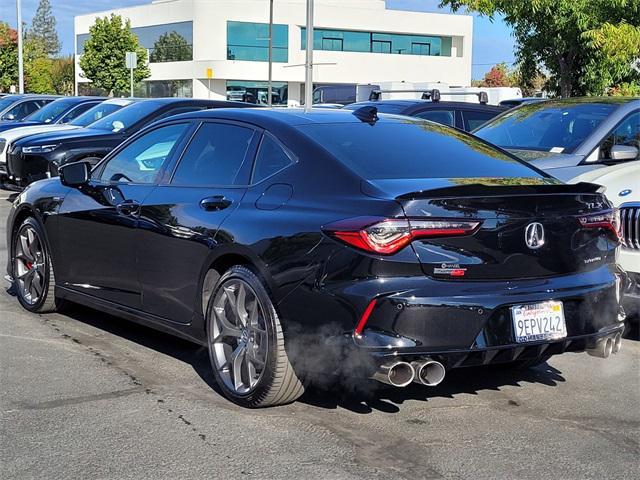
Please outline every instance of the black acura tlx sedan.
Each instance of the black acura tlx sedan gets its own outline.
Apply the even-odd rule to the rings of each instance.
[[[436,386],[450,369],[474,365],[505,364],[515,367],[534,365],[565,351],[585,351],[605,357],[619,349],[623,328],[619,297],[627,277],[616,269],[617,228],[615,210],[594,184],[566,185],[482,140],[450,127],[407,117],[378,115],[374,107],[354,111],[233,109],[193,112],[158,121],[119,146],[94,167],[83,161],[62,166],[61,177],[38,181],[19,194],[8,216],[9,275],[20,303],[31,312],[52,312],[65,300],[80,303],[154,327],[208,346],[213,373],[224,394],[248,408],[288,403],[302,395],[308,371],[342,368],[341,374],[371,378],[399,387],[414,382]]]

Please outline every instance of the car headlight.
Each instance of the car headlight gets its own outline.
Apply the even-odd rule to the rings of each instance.
[[[58,147],[58,144],[51,144],[49,145],[39,145],[35,146],[25,147],[22,149],[23,153],[27,154],[38,153],[46,153],[50,152],[54,150]]]

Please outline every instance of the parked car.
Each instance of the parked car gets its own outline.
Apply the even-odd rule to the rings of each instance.
[[[564,181],[568,181],[584,172],[624,162],[638,160],[640,156],[640,98],[608,97],[588,97],[551,100],[521,106],[506,112],[472,132],[477,136],[506,149],[535,166]]]
[[[7,165],[7,152],[13,148],[13,142],[21,138],[40,133],[51,132],[58,132],[85,127],[103,118],[119,109],[132,103],[137,100],[131,99],[124,99],[119,98],[102,101],[85,111],[68,123],[43,124],[39,124],[28,126],[24,126],[0,133],[0,182],[5,182],[8,178]]]
[[[59,96],[26,94],[11,94],[0,98],[0,123],[5,122],[10,122],[21,121],[26,117],[44,106],[60,97]]]
[[[89,109],[103,101],[105,98],[95,97],[63,97],[53,101],[32,113],[20,121],[6,122],[0,122],[0,134],[5,131],[17,128],[30,126],[52,124],[64,124],[71,121]]]
[[[501,106],[511,108],[525,104],[536,103],[542,102],[547,100],[547,98],[539,97],[524,97],[520,98],[516,98],[499,101],[498,105]]]
[[[200,109],[253,106],[247,103],[179,98],[145,99],[123,108],[115,113],[93,123],[86,128],[76,130],[34,135],[15,141],[11,150],[7,151],[7,173],[11,182],[20,187],[24,186],[36,180],[57,175],[58,167],[63,163],[86,159],[94,163],[98,161],[124,140],[152,122],[173,115]]]
[[[12,205],[8,219],[8,270],[19,303],[30,312],[53,312],[62,300],[76,301],[183,337],[208,347],[214,376],[225,395],[247,408],[292,402],[304,392],[303,374],[315,368],[342,368],[345,375],[370,377],[395,386],[439,384],[447,370],[472,365],[507,364],[514,368],[538,364],[559,353],[585,351],[605,357],[619,349],[623,327],[618,318],[621,283],[614,263],[618,241],[613,207],[593,184],[566,185],[503,151],[460,130],[417,119],[376,114],[371,107],[357,111],[234,109],[200,111],[161,120],[123,143],[92,169],[88,161],[62,165],[60,177],[33,183]]]
[[[507,108],[479,103],[446,101],[436,101],[417,99],[397,100],[375,100],[350,104],[343,108],[350,110],[356,110],[364,106],[374,106],[381,113],[404,115],[423,119],[469,131],[483,124],[489,120],[504,112]]]
[[[606,196],[620,212],[620,233],[622,243],[618,260],[623,269],[629,274],[630,280],[624,299],[623,305],[630,320],[637,322],[640,318],[640,162],[634,162],[617,165],[606,169],[593,170],[577,177],[571,182],[589,182],[606,186]]]

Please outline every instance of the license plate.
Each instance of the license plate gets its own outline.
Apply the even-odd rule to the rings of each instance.
[[[567,334],[562,302],[556,301],[549,301],[535,304],[518,305],[511,308],[515,339],[517,343],[533,342],[537,341],[564,338]]]

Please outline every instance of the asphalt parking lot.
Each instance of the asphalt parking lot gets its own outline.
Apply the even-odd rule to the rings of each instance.
[[[313,389],[299,401],[286,407],[250,411],[234,406],[216,392],[205,349],[97,311],[77,307],[64,314],[29,315],[3,287],[0,295],[0,479],[254,478],[258,479],[457,478],[636,478],[640,477],[640,342],[624,339],[622,351],[606,361],[576,353],[553,358],[548,364],[530,371],[509,373],[473,369],[452,372],[440,387],[377,388],[352,394],[346,386],[328,391]],[[5,228],[10,192],[0,191],[0,255],[3,272],[6,257]]]

